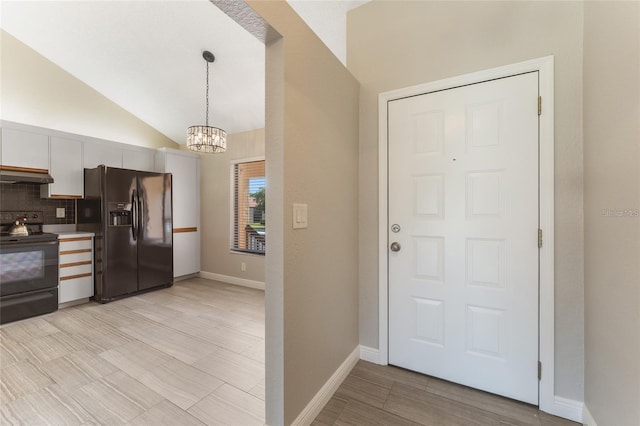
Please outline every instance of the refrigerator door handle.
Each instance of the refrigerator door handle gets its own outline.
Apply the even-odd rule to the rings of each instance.
[[[140,239],[144,231],[140,231],[145,225],[140,223],[142,223],[144,219],[144,199],[143,190],[142,188],[138,191],[137,198],[138,205],[137,208],[137,214],[138,216],[136,224],[137,224],[137,233],[138,233],[137,237]]]
[[[132,193],[131,203],[132,221],[132,228],[131,226],[133,240],[136,241],[138,232],[138,199],[137,194],[135,188]]]

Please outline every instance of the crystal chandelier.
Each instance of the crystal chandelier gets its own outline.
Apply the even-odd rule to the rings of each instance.
[[[200,125],[192,126],[187,129],[187,148],[193,151],[203,153],[221,153],[226,151],[226,139],[227,135],[225,131],[216,127],[212,127],[208,125],[209,113],[209,63],[214,62],[215,57],[210,51],[204,51],[202,55],[206,62],[206,112],[205,125]]]

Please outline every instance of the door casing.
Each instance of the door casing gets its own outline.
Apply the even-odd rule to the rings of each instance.
[[[539,71],[539,95],[542,100],[542,112],[539,117],[539,221],[543,234],[543,242],[539,252],[540,259],[539,284],[539,359],[542,365],[539,392],[539,408],[544,412],[555,413],[554,377],[554,130],[554,84],[553,79],[554,59],[552,55],[540,58],[391,91],[379,94],[379,109],[378,177],[379,221],[378,237],[379,241],[379,287],[378,291],[379,303],[379,339],[378,364],[387,365],[388,361],[388,180],[388,137],[387,106],[389,101],[398,99],[457,87],[534,71]]]

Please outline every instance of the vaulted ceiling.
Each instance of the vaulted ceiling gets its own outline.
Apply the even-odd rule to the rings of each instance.
[[[185,1],[44,1],[40,2],[2,1],[1,28],[126,110],[178,143],[184,143],[186,127],[205,122],[205,77],[206,63],[202,57],[202,50],[210,50],[217,58],[210,68],[210,124],[233,133],[264,127],[264,45],[210,2],[206,0]],[[346,12],[366,1],[320,1],[290,0],[292,6],[344,63],[346,59]]]

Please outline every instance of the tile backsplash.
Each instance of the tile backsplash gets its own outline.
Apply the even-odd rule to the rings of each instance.
[[[44,214],[44,224],[75,224],[75,214],[76,200],[71,200],[40,198],[40,185],[27,183],[14,184],[2,183],[0,186],[0,210],[7,211],[42,211]],[[56,218],[56,208],[65,208],[65,218]]]

